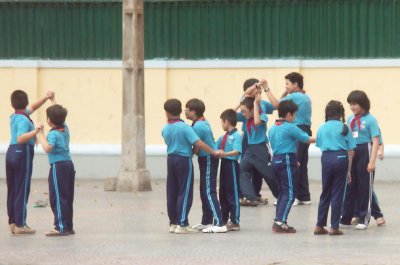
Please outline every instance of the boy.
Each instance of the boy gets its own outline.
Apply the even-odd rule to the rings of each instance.
[[[69,148],[70,136],[69,129],[65,122],[67,114],[67,110],[60,105],[56,104],[53,96],[52,101],[53,105],[46,110],[48,125],[52,128],[45,139],[42,125],[38,135],[38,139],[44,150],[48,154],[49,162],[51,166],[48,179],[49,185],[49,191],[50,203],[54,216],[54,229],[47,233],[46,236],[66,236],[74,234],[73,225],[73,208],[74,192],[75,172],[74,165],[71,159]]]
[[[34,151],[35,138],[39,130],[35,128],[33,123],[29,116],[31,114],[39,108],[50,98],[55,94],[52,92],[47,92],[46,96],[36,102],[28,107],[29,103],[28,96],[25,91],[17,90],[11,94],[11,104],[16,112],[10,116],[11,138],[10,144],[6,156],[6,174],[8,194],[7,195],[7,207],[9,219],[9,225],[11,233],[18,235],[25,234],[34,234],[35,230],[31,229],[26,223],[27,209],[27,202],[29,197],[32,172],[32,167]]]
[[[217,144],[217,148],[223,150],[223,153],[219,155],[221,159],[220,180],[219,195],[221,206],[222,217],[223,223],[227,223],[227,231],[240,231],[240,224],[239,226],[240,219],[239,190],[238,184],[239,180],[239,164],[238,162],[242,147],[241,142],[241,137],[236,128],[237,121],[236,112],[232,109],[223,111],[220,117],[222,127],[226,134],[218,139]]]
[[[167,205],[170,224],[169,233],[183,234],[194,233],[198,231],[189,226],[188,215],[192,204],[193,196],[193,184],[192,145],[217,157],[221,152],[215,151],[207,145],[197,136],[192,127],[189,126],[180,119],[180,115],[182,111],[181,102],[176,99],[168,99],[163,106],[169,123],[163,127],[162,135],[167,146],[167,154],[168,152],[167,165],[168,170],[167,177]]]
[[[214,158],[207,152],[199,150],[200,151],[194,150],[198,155],[198,161],[200,173],[200,195],[202,203],[202,208],[203,214],[201,224],[195,226],[195,228],[206,233],[223,233],[228,230],[222,220],[221,210],[217,195],[216,186],[219,161],[218,158]],[[199,138],[206,144],[215,150],[215,142],[211,128],[207,120],[204,118],[205,106],[201,100],[195,98],[189,100],[186,104],[185,114],[187,119],[193,121],[192,126],[193,129]],[[213,224],[215,219],[215,227]]]
[[[277,177],[280,187],[280,192],[276,209],[276,217],[272,229],[275,233],[296,233],[295,229],[287,225],[287,218],[297,193],[298,171],[298,163],[296,155],[296,145],[298,141],[309,144],[315,142],[315,139],[311,139],[309,135],[294,124],[295,119],[298,108],[296,104],[292,101],[283,100],[279,103],[278,110],[279,118],[269,132],[269,136],[274,154],[272,162],[273,170]]]

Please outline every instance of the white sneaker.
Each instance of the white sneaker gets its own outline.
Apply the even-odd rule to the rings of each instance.
[[[169,228],[169,233],[175,233],[175,231],[177,227],[177,225],[173,224],[171,224]]]
[[[205,225],[201,224],[199,224],[193,227],[193,228],[198,230],[199,231],[203,231],[201,230],[206,229],[213,226],[212,224]]]
[[[226,233],[227,231],[227,227],[225,226],[212,226],[208,228],[202,230],[203,233]]]
[[[301,201],[297,199],[296,198],[293,204],[293,206],[304,205],[310,205],[311,203],[311,201]]]
[[[276,201],[272,204],[275,206],[277,206],[277,201]]]
[[[197,231],[199,230],[195,229],[188,225],[188,226],[183,227],[178,225],[175,230],[175,234],[191,234],[199,232]]]
[[[354,226],[345,224],[340,223],[339,226],[340,228],[345,229],[350,229]]]
[[[367,229],[367,225],[363,224],[360,224],[360,223],[356,225],[356,229],[359,230],[366,230]]]

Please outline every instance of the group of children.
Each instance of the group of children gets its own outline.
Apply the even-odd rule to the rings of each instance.
[[[47,233],[46,236],[65,236],[74,234],[73,223],[73,208],[75,173],[74,165],[71,159],[69,148],[70,136],[68,126],[64,123],[67,115],[67,110],[60,105],[56,104],[54,92],[47,92],[46,96],[30,106],[27,93],[21,90],[16,90],[11,95],[11,104],[15,111],[10,117],[11,135],[10,145],[7,151],[6,158],[6,175],[8,192],[7,195],[7,206],[9,221],[10,232],[15,235],[23,235],[34,234],[36,231],[27,225],[27,202],[29,197],[32,172],[32,167],[34,155],[34,147],[35,143],[40,143],[45,151],[48,155],[50,166],[49,179],[48,177],[50,203],[54,216],[54,228]],[[47,117],[47,122],[51,129],[46,138],[44,134],[44,126],[40,124],[36,127],[30,117],[30,115],[43,105],[47,100],[51,100],[52,106],[48,107],[46,111]]]
[[[190,126],[180,119],[183,104],[177,99],[168,99],[163,106],[169,123],[162,129],[162,135],[167,145],[168,160],[167,189],[167,206],[171,233],[183,234],[201,231],[205,233],[221,233],[240,230],[240,206],[253,206],[269,203],[259,195],[263,178],[266,182],[274,197],[277,198],[275,219],[271,229],[277,233],[296,233],[296,229],[288,225],[287,221],[292,205],[310,205],[311,201],[308,182],[308,150],[311,143],[315,143],[322,150],[322,191],[318,208],[318,216],[314,234],[342,235],[340,228],[348,228],[355,225],[358,230],[367,230],[371,215],[377,220],[378,226],[385,224],[373,187],[375,165],[377,157],[383,157],[383,146],[381,133],[376,120],[369,112],[370,104],[368,97],[363,91],[352,91],[347,100],[353,113],[345,124],[345,112],[342,103],[333,100],[328,103],[325,110],[325,122],[318,130],[316,139],[312,137],[311,126],[311,101],[303,88],[304,83],[302,74],[293,72],[285,76],[286,91],[279,100],[272,93],[266,80],[248,79],[243,85],[244,93],[237,108],[224,110],[220,116],[222,128],[226,133],[215,141],[211,128],[204,116],[205,108],[203,101],[196,99],[189,100],[185,106],[185,117],[193,122]],[[203,216],[200,224],[193,227],[189,225],[188,216],[193,200],[193,170],[192,159],[193,153],[198,155],[200,174],[200,192]],[[267,129],[268,115],[277,109],[279,118],[268,131]],[[331,230],[326,229],[329,206],[331,206]],[[219,186],[219,196],[217,196],[217,179],[219,162],[220,163]],[[236,128],[237,122],[242,122],[242,136]],[[270,101],[261,99],[262,90]]]

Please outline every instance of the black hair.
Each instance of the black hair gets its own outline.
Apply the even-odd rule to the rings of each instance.
[[[364,91],[357,90],[353,90],[349,95],[348,94],[347,101],[349,104],[353,103],[360,105],[363,110],[367,112],[369,112],[370,108],[370,101],[368,97]]]
[[[301,89],[303,89],[304,84],[303,77],[300,73],[294,72],[290,73],[285,76],[285,79],[289,80],[292,84],[297,83],[297,86]]]
[[[19,110],[26,109],[29,103],[28,96],[26,92],[21,90],[15,90],[11,95],[11,104],[14,109]]]
[[[186,108],[187,108],[192,111],[194,111],[197,117],[202,117],[204,114],[205,110],[205,106],[204,102],[196,98],[192,98],[194,99],[190,99],[186,104]]]
[[[49,118],[51,123],[58,127],[62,127],[64,125],[68,111],[62,106],[58,104],[56,104],[51,106],[46,109],[47,118]]]
[[[182,110],[182,106],[181,102],[177,99],[168,99],[164,104],[164,110],[173,116],[178,116],[181,114]]]
[[[342,103],[338,101],[334,100],[330,100],[332,101],[329,101],[325,109],[325,121],[334,120],[340,120],[344,123],[345,123],[345,111]],[[343,123],[342,135],[344,136],[348,135],[349,131],[348,125],[344,124]]]
[[[227,109],[221,113],[220,118],[224,121],[228,120],[227,121],[233,126],[236,126],[237,122],[237,113],[232,109]]]
[[[280,118],[285,118],[289,113],[292,114],[293,114],[298,111],[298,106],[291,100],[284,100],[280,102],[278,106],[278,114]]]
[[[240,105],[243,105],[247,107],[250,111],[254,109],[254,104],[255,98],[251,97],[245,97],[240,103]]]
[[[255,84],[256,84],[260,81],[259,80],[254,78],[249,78],[251,79],[247,79],[244,83],[243,86],[243,90],[246,91],[247,89]]]

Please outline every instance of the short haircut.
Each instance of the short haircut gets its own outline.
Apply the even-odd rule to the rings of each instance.
[[[168,99],[164,104],[164,110],[170,114],[174,116],[177,116],[181,114],[182,110],[182,106],[181,102],[177,99]]]
[[[228,121],[232,126],[236,126],[237,122],[237,113],[232,109],[227,109],[221,113],[220,118],[224,121]]]
[[[363,110],[367,112],[369,112],[370,108],[370,101],[368,97],[364,91],[356,90],[355,90],[351,92],[347,98],[347,102],[350,104],[356,104],[360,105]]]
[[[11,104],[14,109],[19,110],[26,109],[29,103],[28,96],[26,92],[21,90],[15,90],[11,95]]]
[[[303,77],[300,73],[294,72],[292,72],[285,76],[285,79],[289,80],[292,84],[297,83],[298,87],[301,89],[303,89],[304,84]]]
[[[68,111],[62,106],[58,104],[56,104],[47,108],[46,111],[47,116],[51,123],[58,127],[62,127],[64,125]]]
[[[254,78],[249,78],[251,79],[247,79],[244,83],[243,86],[243,90],[246,91],[247,89],[255,84],[256,84],[260,81],[259,80]]]
[[[255,98],[251,97],[246,97],[241,101],[240,105],[242,105],[246,106],[249,110],[253,110],[254,108],[254,104]]]
[[[325,109],[325,121],[334,120],[340,120],[344,123],[345,121],[345,111],[342,103],[338,101],[334,100],[330,100],[332,101],[329,101]],[[347,125],[343,124],[342,135],[345,136],[349,133],[349,129]]]
[[[204,102],[196,98],[192,98],[194,99],[190,99],[186,104],[186,108],[187,108],[190,110],[195,112],[196,116],[201,117],[204,115],[205,110],[205,106]]]
[[[298,106],[291,100],[284,100],[280,102],[278,106],[278,114],[280,118],[285,118],[288,113],[293,114],[298,111]]]

